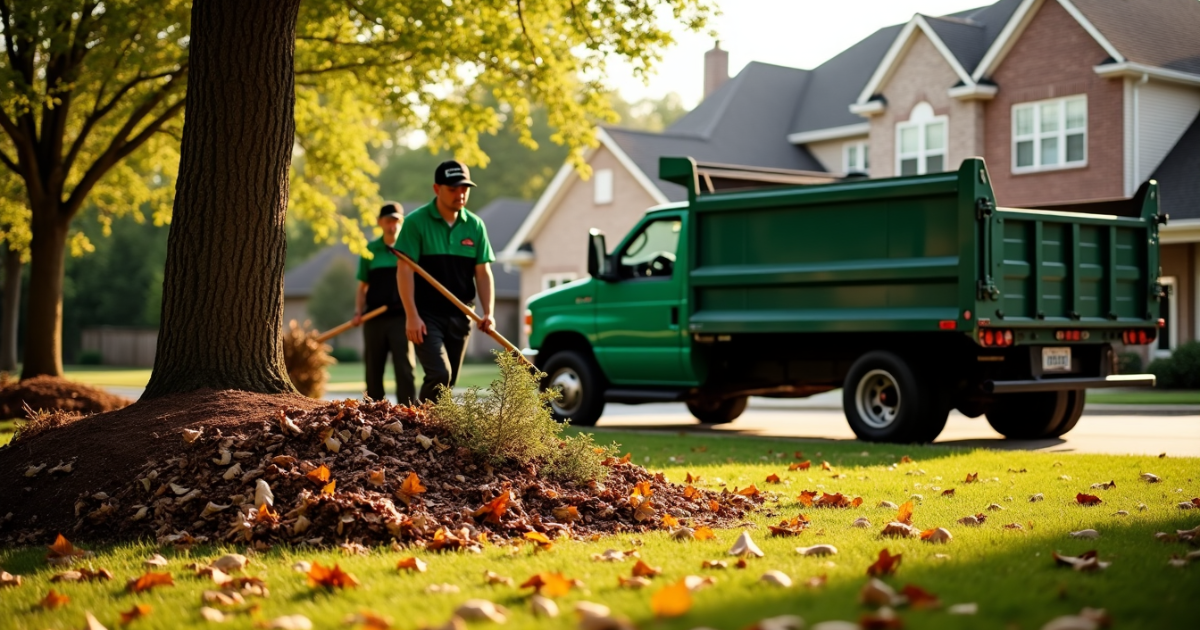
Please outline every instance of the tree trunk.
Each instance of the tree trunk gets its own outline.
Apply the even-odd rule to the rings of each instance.
[[[291,156],[294,139],[294,39],[300,0],[198,0],[193,3],[187,104],[178,179],[164,275],[162,315],[154,370],[142,400],[205,388],[232,389],[271,394],[295,391],[286,372],[281,345],[283,272],[286,252],[285,221]]]
[[[21,251],[6,248],[4,259],[5,277],[2,304],[0,308],[0,371],[11,373],[16,372],[17,362],[17,344],[20,309],[20,295],[22,270]]]
[[[30,287],[27,309],[27,321],[24,360],[21,379],[45,375],[62,377],[62,294],[65,263],[64,259],[69,222],[60,219],[59,207],[51,201],[45,200],[51,207],[35,208],[31,215],[31,266]]]

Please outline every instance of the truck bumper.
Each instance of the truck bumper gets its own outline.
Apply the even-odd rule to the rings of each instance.
[[[997,394],[1089,389],[1100,388],[1155,386],[1157,378],[1152,374],[1137,374],[1133,375],[1113,375],[1105,377],[1048,379],[1009,381],[985,381],[982,386],[985,392]]]
[[[526,347],[521,349],[521,354],[526,358],[531,361],[535,360],[539,354],[539,350]]]

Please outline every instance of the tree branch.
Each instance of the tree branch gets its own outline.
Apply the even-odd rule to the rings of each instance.
[[[20,176],[21,174],[18,166],[14,160],[6,155],[3,151],[0,151],[0,162],[16,175]]]
[[[528,33],[527,27],[523,13],[523,4],[522,0],[516,0],[517,13],[520,24],[523,37],[527,41],[530,46],[531,50],[536,56],[537,52],[537,47]]]
[[[296,76],[311,75],[315,75],[346,70],[351,70],[359,68],[371,68],[395,66],[412,58],[412,52],[401,57],[391,61],[385,62],[369,62],[355,63],[331,66],[326,68],[302,69],[298,69],[294,72]]]

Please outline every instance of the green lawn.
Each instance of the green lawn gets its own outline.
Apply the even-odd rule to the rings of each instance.
[[[976,602],[979,612],[971,619],[950,615],[944,610],[898,610],[908,628],[1037,629],[1056,616],[1077,613],[1085,606],[1107,608],[1118,628],[1180,628],[1194,624],[1196,595],[1200,592],[1200,562],[1185,568],[1167,566],[1172,554],[1183,555],[1194,547],[1154,540],[1153,533],[1200,526],[1200,512],[1178,510],[1177,503],[1200,495],[1200,459],[1006,452],[848,443],[803,443],[702,435],[652,435],[604,431],[598,438],[621,442],[636,462],[680,482],[689,471],[710,488],[756,485],[778,497],[752,518],[749,529],[766,556],[750,559],[747,569],[701,570],[702,560],[723,558],[741,529],[718,531],[716,541],[680,543],[660,532],[563,543],[547,554],[488,547],[482,555],[416,552],[430,565],[427,574],[399,573],[393,568],[409,551],[378,550],[363,558],[333,552],[277,548],[253,557],[250,573],[265,577],[271,592],[257,617],[241,616],[220,627],[243,628],[284,615],[304,614],[320,629],[340,626],[345,615],[369,609],[391,619],[402,630],[444,623],[456,606],[471,598],[484,598],[510,608],[509,628],[573,628],[574,620],[539,620],[531,615],[525,589],[482,583],[486,569],[521,582],[537,572],[560,571],[585,583],[558,601],[566,616],[576,600],[599,601],[644,629],[667,630],[706,627],[737,630],[768,616],[789,613],[802,616],[809,625],[832,618],[855,621],[868,610],[857,602],[867,569],[882,548],[904,556],[897,572],[884,580],[897,589],[913,583],[938,596],[945,605]],[[141,560],[156,549],[150,545],[94,546],[74,541],[99,553],[90,563],[116,573],[112,583],[53,584],[72,601],[55,612],[34,605],[45,596],[55,570],[45,564],[43,548],[0,549],[0,567],[27,579],[23,586],[2,591],[0,616],[10,628],[79,628],[88,610],[110,629],[118,626],[118,613],[144,602],[154,611],[129,628],[208,628],[199,616],[200,593],[212,584],[191,576],[183,565],[240,549],[163,550],[177,585],[131,596],[122,590],[126,580],[142,573]],[[900,503],[917,494],[914,524],[921,528],[947,527],[955,537],[946,545],[881,538],[880,531],[896,510],[876,507],[882,499]],[[716,585],[695,593],[692,609],[679,619],[653,620],[651,595],[687,575],[716,576]],[[358,588],[332,593],[312,590],[291,565],[299,559],[339,564],[362,582]],[[632,563],[592,563],[591,554],[636,546],[644,561],[663,570],[644,591],[617,588],[617,576],[630,574]],[[864,497],[863,507],[847,510],[802,508],[795,499],[803,488]],[[1076,555],[1092,548],[1113,565],[1099,573],[1080,573],[1054,565],[1052,551]],[[765,526],[800,513],[813,520],[810,528],[795,538],[771,538]],[[782,570],[797,583],[788,590],[757,581],[765,570]],[[794,547],[833,544],[840,553],[826,558],[801,557]],[[816,464],[813,470],[788,472],[796,448]],[[1078,491],[1101,495],[1103,505],[1082,508],[1073,499]],[[982,527],[958,526],[956,519],[983,511],[989,517]],[[1100,531],[1099,540],[1076,540],[1068,532],[1090,528]],[[426,594],[429,584],[458,585],[459,593]],[[824,588],[808,588],[801,583],[820,574],[829,577]],[[1160,475],[1163,483],[1147,484],[1138,478],[1144,471]],[[1114,489],[1092,490],[1092,483],[1116,481]],[[870,519],[869,529],[851,527],[858,516]],[[823,459],[833,464],[830,473],[818,470]],[[771,473],[783,479],[779,485],[764,482]],[[904,454],[916,461],[892,467]],[[964,483],[970,473],[978,473],[979,483]],[[1021,523],[1023,530],[1004,529],[1010,523]],[[1045,501],[1028,502],[1038,492]],[[1004,510],[986,511],[993,502]],[[953,498],[940,494],[954,487]]]
[[[1170,390],[1148,389],[1149,390],[1089,391],[1087,397],[1087,403],[1110,404],[1169,404],[1176,405],[1181,404],[1200,405],[1200,391],[1188,390]]]

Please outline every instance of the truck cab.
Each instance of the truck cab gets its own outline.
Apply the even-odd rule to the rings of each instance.
[[[1000,433],[1013,438],[1048,437],[1068,432],[1082,416],[1086,388],[1154,384],[1152,375],[1116,375],[1112,343],[1152,343],[1158,330],[1157,189],[1152,182],[1111,214],[996,207],[983,159],[967,159],[957,172],[876,180],[838,179],[820,174],[702,164],[688,158],[662,158],[659,176],[689,188],[689,201],[653,207],[610,251],[604,235],[594,230],[586,235],[589,276],[534,296],[528,304],[529,353],[561,396],[551,405],[556,416],[585,426],[597,422],[606,403],[683,402],[702,423],[729,423],[745,410],[749,396],[800,397],[841,388],[848,422],[863,440],[928,442],[938,436],[952,408],[974,418],[983,414]]]

